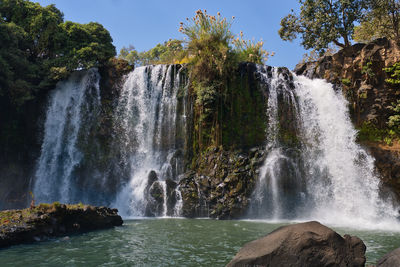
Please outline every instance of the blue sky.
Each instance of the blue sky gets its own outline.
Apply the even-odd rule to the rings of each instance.
[[[192,17],[197,9],[205,9],[211,14],[215,14],[219,11],[225,17],[236,16],[232,27],[233,33],[239,33],[242,29],[247,39],[263,39],[265,43],[264,49],[275,52],[275,56],[269,59],[267,64],[275,66],[285,66],[291,69],[300,61],[305,52],[298,41],[292,42],[286,42],[279,39],[278,31],[281,18],[288,14],[291,9],[298,10],[299,6],[298,0],[201,0],[194,1],[188,0],[109,0],[35,0],[44,6],[53,4],[64,13],[65,20],[69,20],[81,23],[87,23],[93,21],[103,24],[110,32],[117,50],[124,46],[133,45],[140,51],[147,50],[171,38],[183,39],[183,35],[178,30],[180,21],[184,21],[186,17]]]

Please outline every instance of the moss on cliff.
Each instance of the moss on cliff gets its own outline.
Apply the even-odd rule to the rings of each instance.
[[[218,98],[221,103],[216,105],[219,109],[209,109],[207,104],[201,109],[195,107],[192,121],[192,137],[189,142],[192,144],[192,163],[195,159],[212,146],[222,146],[224,150],[245,149],[261,145],[265,142],[266,126],[266,94],[260,86],[259,80],[256,76],[256,65],[252,63],[241,63],[238,67],[234,74],[229,77],[225,84],[224,94]],[[191,95],[191,101],[196,102],[197,96]],[[207,114],[203,112],[203,109],[207,110]],[[213,120],[218,117],[217,122]]]
[[[222,112],[222,146],[229,149],[232,148],[246,149],[263,144],[265,139],[266,127],[266,98],[261,89],[259,82],[257,82],[255,77],[256,67],[254,64],[244,63],[240,65],[236,75],[229,80],[227,94]]]

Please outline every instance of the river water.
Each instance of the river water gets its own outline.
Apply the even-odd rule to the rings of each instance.
[[[98,231],[26,245],[22,245],[0,250],[0,266],[117,266],[225,266],[245,243],[261,237],[286,223],[271,223],[259,221],[224,221],[204,219],[157,218],[159,219],[141,219],[125,221],[122,227],[117,227],[113,229]],[[396,232],[365,230],[358,230],[332,227],[342,235],[347,234],[355,235],[361,238],[367,246],[367,265],[376,263],[378,259],[388,252],[400,246],[400,233]]]

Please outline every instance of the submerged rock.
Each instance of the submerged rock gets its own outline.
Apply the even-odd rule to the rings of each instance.
[[[145,212],[145,216],[152,217],[157,216],[161,216],[163,215],[164,205],[164,193],[165,195],[164,189],[160,181],[157,181],[153,182],[149,189],[147,196],[147,203]]]
[[[45,240],[51,237],[64,236],[77,233],[81,233],[99,229],[110,228],[114,226],[119,226],[123,223],[122,219],[118,214],[118,210],[105,207],[97,207],[80,204],[74,205],[65,205],[56,202],[52,204],[41,204],[32,208],[20,210],[6,210],[0,212],[0,248],[30,242]]]
[[[226,267],[251,266],[317,266],[321,267],[326,266],[364,266],[366,261],[365,254],[366,248],[362,240],[357,237],[346,235],[343,237],[329,228],[315,221],[281,227],[264,237],[246,244]]]
[[[377,267],[387,267],[400,266],[400,248],[394,250],[389,253],[385,254],[378,262],[376,266]]]
[[[172,179],[168,179],[164,182],[166,182],[166,190],[167,210],[166,214],[169,216],[173,216],[174,214],[174,208],[177,202],[178,196],[176,190],[178,184],[174,181]]]

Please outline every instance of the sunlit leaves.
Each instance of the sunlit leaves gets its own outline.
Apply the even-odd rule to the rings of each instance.
[[[360,20],[362,15],[362,0],[300,0],[301,8],[300,14],[296,15],[293,11],[281,20],[281,27],[279,31],[280,37],[284,40],[291,41],[295,39],[300,35],[304,49],[315,49],[320,52],[324,51],[331,42],[341,47],[346,47],[350,46],[351,37],[354,31],[354,23]]]

